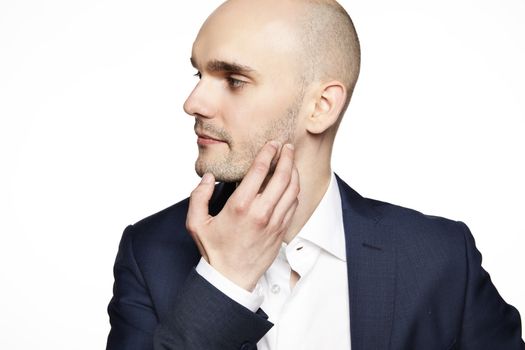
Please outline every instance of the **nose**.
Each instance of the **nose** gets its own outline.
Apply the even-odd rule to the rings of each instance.
[[[194,117],[213,118],[216,112],[216,103],[214,102],[213,91],[209,85],[202,79],[201,79],[190,94],[186,100],[183,106],[185,112],[189,115]]]

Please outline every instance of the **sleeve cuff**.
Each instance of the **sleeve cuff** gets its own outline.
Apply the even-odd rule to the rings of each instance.
[[[195,270],[205,279],[215,287],[230,298],[253,312],[256,312],[262,304],[264,297],[258,284],[253,292],[250,292],[239,286],[225,277],[210,265],[202,256]]]

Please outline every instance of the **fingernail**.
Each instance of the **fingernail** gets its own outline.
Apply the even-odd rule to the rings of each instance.
[[[294,145],[292,144],[287,144],[284,146],[291,150],[294,150]]]
[[[212,180],[212,175],[208,173],[205,173],[202,177],[201,183],[210,183]]]

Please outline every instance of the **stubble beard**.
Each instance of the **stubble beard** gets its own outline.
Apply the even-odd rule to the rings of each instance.
[[[195,170],[198,175],[202,176],[206,173],[210,173],[214,175],[216,181],[223,182],[240,182],[244,177],[248,171],[258,153],[265,143],[271,140],[277,140],[284,144],[293,141],[297,118],[299,112],[301,99],[295,101],[286,111],[283,116],[270,121],[266,128],[261,132],[249,135],[246,142],[239,143],[232,139],[226,130],[214,128],[214,126],[196,121],[204,130],[208,130],[213,132],[217,135],[222,135],[229,149],[224,155],[209,159],[202,154],[207,151],[199,148],[199,155],[195,163]],[[269,173],[273,172],[274,162]]]

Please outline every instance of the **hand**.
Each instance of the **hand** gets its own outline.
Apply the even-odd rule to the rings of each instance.
[[[299,176],[294,163],[294,153],[293,146],[288,144],[282,148],[275,170],[265,188],[261,191],[269,172],[272,160],[278,156],[280,146],[279,142],[271,141],[264,145],[240,184],[232,194],[219,214],[213,217],[209,215],[208,204],[214,189],[214,179],[212,174],[205,174],[201,182],[191,194],[186,224],[188,230],[197,245],[200,252],[210,265],[227,278],[247,290],[252,291],[260,278],[274,261],[298,204],[299,184]]]

